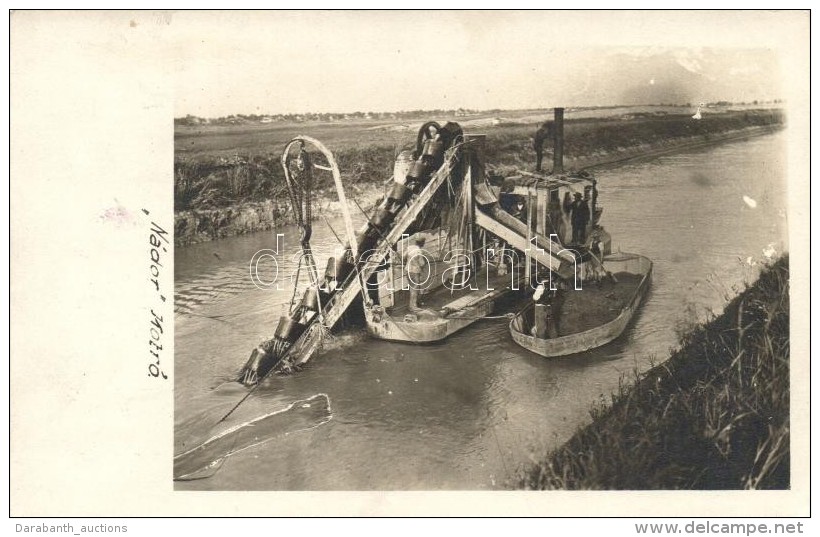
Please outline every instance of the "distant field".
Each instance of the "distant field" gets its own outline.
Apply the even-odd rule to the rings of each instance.
[[[368,144],[389,145],[402,143],[407,134],[394,132],[392,136],[385,136],[385,130],[369,130],[378,124],[370,122],[312,123],[306,122],[251,125],[175,127],[175,150],[177,158],[196,158],[240,155],[251,156],[279,154],[286,143],[298,134],[308,135],[318,139],[327,145],[332,152],[358,144]]]
[[[515,132],[531,138],[537,124],[552,118],[552,109],[534,110],[504,111],[457,117],[422,117],[406,120],[355,120],[332,122],[298,122],[258,124],[177,126],[174,133],[176,158],[186,160],[240,155],[246,157],[278,155],[285,144],[296,135],[303,134],[319,139],[334,152],[358,146],[371,146],[397,149],[411,145],[422,122],[433,120],[441,122],[457,121],[466,131],[498,135]],[[620,107],[566,109],[564,118],[568,124],[595,121],[622,121],[638,118],[692,115],[696,109],[690,107],[668,106],[622,106]],[[726,107],[711,107],[703,110],[704,116],[764,107],[748,105],[734,105]]]
[[[532,139],[538,124],[552,116],[552,111],[529,110],[456,117],[427,117],[397,122],[371,120],[261,124],[177,126],[175,130],[175,210],[210,209],[250,201],[260,201],[280,196],[284,191],[284,181],[279,159],[283,146],[296,135],[307,135],[319,139],[335,154],[345,185],[354,189],[367,185],[380,184],[390,179],[396,155],[403,149],[413,147],[419,126],[426,121],[457,121],[467,133],[488,135],[484,154],[489,168],[515,168],[532,169],[535,159]],[[781,112],[771,109],[709,108],[704,110],[702,120],[692,120],[692,110],[680,107],[643,106],[600,109],[567,110],[565,114],[565,157],[584,157],[647,144],[662,144],[675,139],[715,134],[751,127],[782,123]],[[332,187],[328,176],[316,178],[315,188],[319,191]]]

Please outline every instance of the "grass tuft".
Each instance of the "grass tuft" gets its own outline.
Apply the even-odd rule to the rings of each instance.
[[[596,404],[592,410],[593,422],[576,433],[568,443],[520,473],[517,486],[525,489],[600,490],[698,489],[788,489],[790,484],[789,437],[789,278],[788,255],[765,268],[756,282],[731,301],[721,315],[680,335],[681,346],[669,359],[640,376],[636,373],[631,385],[622,383],[610,406]]]

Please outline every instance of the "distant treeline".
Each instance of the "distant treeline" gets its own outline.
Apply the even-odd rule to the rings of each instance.
[[[483,111],[458,108],[447,110],[440,109],[432,110],[417,110],[393,112],[368,112],[336,113],[299,113],[267,115],[252,114],[248,115],[241,114],[215,118],[203,118],[191,115],[174,119],[175,125],[201,125],[205,124],[216,125],[287,122],[325,121],[325,122],[366,119],[387,120],[394,120],[411,119],[423,116],[453,116],[460,117],[486,113],[491,114],[500,112],[500,109]]]
[[[422,117],[464,117],[478,115],[490,115],[510,111],[501,109],[480,110],[459,108],[452,109],[415,110],[392,112],[363,112],[359,111],[348,113],[301,113],[279,114],[240,114],[214,118],[206,118],[190,115],[174,119],[174,124],[178,126],[255,124],[255,123],[302,122],[314,121],[327,122],[368,119],[379,120],[395,120],[416,119]],[[705,107],[719,106],[773,104],[782,103],[781,98],[770,101],[763,101],[739,102],[721,101],[702,103]],[[639,106],[684,107],[693,107],[692,103],[664,103],[652,105],[641,105]],[[622,107],[618,106],[598,106],[574,107],[575,110],[590,110]],[[516,112],[525,112],[528,110],[516,110]],[[542,109],[532,109],[532,111],[542,111]]]

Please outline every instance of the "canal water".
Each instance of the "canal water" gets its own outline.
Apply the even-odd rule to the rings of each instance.
[[[285,234],[285,251],[297,253],[298,235],[292,227],[180,248],[175,257],[175,453],[182,453],[217,435],[223,452],[237,452],[220,460],[196,480],[175,482],[177,490],[465,490],[498,489],[514,485],[517,471],[567,440],[578,427],[589,422],[592,406],[607,401],[619,383],[665,359],[676,345],[678,329],[721,310],[726,301],[756,276],[760,261],[787,248],[784,134],[780,133],[597,172],[604,225],[613,237],[613,249],[644,254],[654,260],[654,279],[647,300],[623,336],[613,343],[581,355],[547,360],[513,344],[505,320],[482,320],[440,344],[416,346],[373,340],[355,326],[335,335],[302,372],[287,377],[271,376],[223,423],[217,421],[248,392],[230,381],[257,344],[271,335],[290,298],[291,287],[284,277],[294,266],[284,262],[276,270],[284,289],[257,289],[249,277],[249,261],[258,250],[275,247],[275,233]],[[339,243],[323,220],[315,223],[312,242],[322,265]],[[223,433],[236,427],[242,428],[241,451]],[[262,280],[273,280],[274,265],[260,262]],[[340,221],[331,221],[338,234],[344,227]]]

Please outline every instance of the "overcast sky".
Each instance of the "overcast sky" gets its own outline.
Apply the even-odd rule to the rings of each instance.
[[[782,98],[780,45],[783,38],[777,23],[801,14],[745,12],[356,12],[192,12],[174,13],[165,36],[174,58],[175,117],[190,114],[205,117],[259,113],[386,111],[441,108],[504,109],[563,106],[712,101],[746,101]]]

